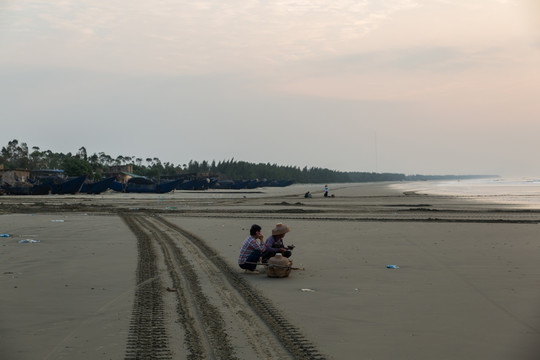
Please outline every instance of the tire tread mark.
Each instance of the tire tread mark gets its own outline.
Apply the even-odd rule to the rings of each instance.
[[[188,231],[168,221],[160,216],[156,216],[155,219],[172,229],[176,231],[188,239],[204,253],[207,258],[211,258],[213,262],[221,271],[242,296],[244,297],[255,312],[267,325],[275,334],[279,340],[284,346],[296,359],[303,360],[322,360],[326,357],[320,353],[313,344],[302,335],[298,328],[289,323],[284,316],[280,315],[279,310],[273,305],[271,301],[254,288],[225,262],[219,255],[200,238]]]
[[[167,332],[164,323],[164,306],[162,296],[162,285],[157,270],[155,253],[150,239],[143,231],[134,231],[137,239],[138,259],[136,274],[136,284],[135,295],[126,349],[125,360],[131,360],[148,359],[152,360],[173,359],[169,349]],[[131,230],[140,230],[132,217],[121,215],[122,219]]]
[[[190,324],[198,323],[202,332],[202,336],[205,340],[199,337],[198,344],[190,344],[199,349],[199,351],[191,350],[192,359],[198,359],[202,355],[200,350],[205,349],[208,356],[212,358],[232,360],[237,359],[227,334],[225,323],[218,308],[211,303],[206,295],[200,285],[199,278],[194,268],[174,241],[169,235],[162,231],[149,221],[145,219],[140,219],[146,229],[151,232],[153,237],[159,244],[165,256],[167,265],[169,272],[172,276],[177,293],[185,293],[183,301],[184,306],[183,313],[187,313],[189,308],[186,306],[188,297],[197,301],[191,301],[193,316],[188,316]],[[195,326],[190,326],[189,333],[194,335],[197,331]],[[185,281],[186,285],[183,290],[181,277]],[[204,347],[202,344],[208,344]],[[186,339],[190,341],[193,339]]]

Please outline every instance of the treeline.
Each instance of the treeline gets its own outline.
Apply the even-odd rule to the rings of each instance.
[[[27,144],[14,139],[1,149],[0,164],[4,164],[4,169],[61,169],[69,176],[79,176],[87,173],[90,178],[98,180],[113,166],[132,165],[134,173],[140,175],[158,179],[163,176],[171,177],[197,173],[204,173],[224,179],[238,180],[245,179],[289,180],[299,183],[327,183],[360,182],[393,181],[406,181],[477,178],[489,177],[485,175],[470,175],[466,176],[448,175],[408,175],[396,173],[354,172],[342,172],[324,168],[288,166],[266,163],[251,163],[234,159],[210,162],[206,161],[199,162],[193,160],[181,165],[177,165],[167,162],[163,163],[157,158],[144,158],[120,155],[116,157],[103,153],[88,154],[84,146],[75,153],[56,153],[50,150],[42,151],[39,147],[35,146],[30,149]]]

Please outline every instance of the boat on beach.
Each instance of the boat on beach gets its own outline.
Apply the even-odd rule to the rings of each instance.
[[[29,180],[22,182],[17,182],[13,184],[5,183],[2,187],[3,191],[8,195],[34,195],[63,194],[76,194],[80,191],[83,184],[87,177],[87,175],[82,175],[84,176],[66,179],[59,177],[48,177]]]
[[[33,195],[33,189],[35,185],[27,183],[22,183],[20,184],[13,185],[7,184],[3,185],[2,188],[3,192],[8,195]],[[50,192],[50,188],[48,188],[49,190]]]
[[[158,183],[156,186],[156,193],[167,193],[172,191],[176,189],[178,185],[182,182],[182,179],[176,179],[178,180],[174,180],[162,183]]]
[[[101,180],[96,182],[84,183],[82,187],[80,192],[82,193],[93,194],[99,194],[104,192],[107,191],[116,178],[117,177],[113,176]]]
[[[51,184],[51,194],[75,194],[79,193],[82,187],[84,182],[87,178],[87,175],[83,175],[81,176],[69,179],[59,184],[55,183]]]
[[[109,187],[113,190],[118,192],[131,193],[167,193],[172,191],[176,189],[178,185],[183,180],[179,179],[160,183],[157,183],[151,179],[144,177],[133,177],[126,182],[128,183],[124,183],[116,181],[112,181]]]

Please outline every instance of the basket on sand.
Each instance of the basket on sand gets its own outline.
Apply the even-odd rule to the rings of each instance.
[[[284,257],[281,253],[277,253],[274,257],[272,257],[268,260],[266,268],[266,272],[268,277],[288,277],[291,271],[292,262],[288,258]]]

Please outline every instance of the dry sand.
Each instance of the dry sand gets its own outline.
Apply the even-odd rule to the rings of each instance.
[[[2,359],[107,359],[138,358],[177,359],[191,358],[344,359],[536,359],[540,358],[540,226],[540,212],[508,209],[501,205],[473,203],[450,197],[405,195],[380,184],[347,184],[330,187],[336,198],[322,198],[322,185],[299,186],[241,192],[178,192],[166,195],[112,194],[89,196],[0,197],[0,233],[10,233],[10,238],[0,238],[0,353]],[[289,278],[277,279],[242,273],[236,263],[239,248],[252,223],[261,225],[266,236],[277,222],[284,222],[292,228],[284,243],[296,245],[292,258],[295,266],[306,270],[293,270]],[[302,198],[307,189],[313,191],[313,199]],[[38,243],[18,244],[23,239],[36,239]],[[387,264],[398,264],[400,269],[386,269]],[[282,333],[279,325],[295,327]]]

